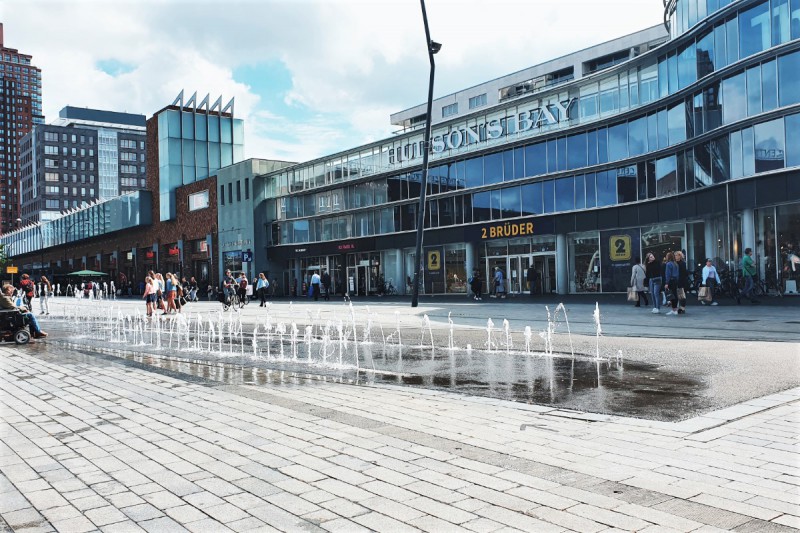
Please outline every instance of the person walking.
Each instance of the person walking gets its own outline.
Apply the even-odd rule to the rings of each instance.
[[[645,268],[646,277],[649,290],[653,303],[652,314],[660,314],[661,296],[661,288],[663,280],[660,263],[656,259],[653,253],[648,253],[646,257]]]
[[[742,272],[745,278],[744,288],[739,297],[737,297],[737,303],[740,303],[741,298],[749,298],[752,304],[756,304],[761,303],[753,297],[754,281],[756,274],[756,270],[755,263],[752,257],[752,249],[748,247],[744,252],[745,254],[741,262],[741,266]]]
[[[680,251],[675,253],[675,261],[678,266],[678,297],[679,303],[678,314],[685,314],[687,301],[686,293],[689,289],[689,276],[685,252]]]
[[[720,278],[716,268],[714,266],[711,258],[706,258],[706,264],[702,270],[702,285],[708,288],[710,299],[710,305],[717,306],[718,302],[714,300],[715,291]],[[706,300],[700,300],[702,305],[706,305]]]
[[[143,299],[145,300],[147,317],[151,317],[155,308],[157,299],[156,298],[156,291],[154,279],[149,276],[146,276],[144,284]]]
[[[671,310],[666,314],[669,315],[678,316],[678,302],[679,268],[675,260],[675,254],[672,252],[668,252],[665,259],[666,261],[665,274],[664,278],[665,280],[664,289],[671,307]]]
[[[189,297],[189,301],[194,302],[198,302],[199,300],[197,293],[198,293],[198,284],[195,277],[192,275],[188,284]]]
[[[264,272],[259,273],[257,282],[256,287],[257,294],[260,300],[260,307],[264,307],[266,303],[267,292],[269,285],[269,283],[265,276]]]
[[[538,294],[537,285],[537,273],[533,265],[531,264],[528,269],[526,274],[530,296],[532,297]]]
[[[31,280],[29,275],[26,273],[21,275],[20,280],[20,288],[23,293],[23,304],[26,308],[31,309],[31,302],[35,295],[35,284],[33,280]]]
[[[52,291],[52,287],[47,277],[42,275],[40,279],[40,284],[41,288],[39,292],[39,296],[41,312],[39,313],[42,314],[49,315],[49,298]]]
[[[330,298],[331,278],[327,270],[323,270],[323,273],[321,279],[321,283],[324,290],[324,300],[329,302]]]
[[[638,297],[635,307],[641,307],[641,301],[644,300],[645,307],[649,305],[645,289],[646,279],[646,268],[642,265],[640,257],[635,257],[635,263],[632,269],[630,284],[630,286],[634,288],[637,293]]]
[[[176,288],[174,283],[173,278],[171,273],[167,272],[164,276],[164,280],[165,286],[164,291],[162,296],[166,301],[166,308],[163,314],[170,314],[173,310],[177,311],[175,303]]]
[[[482,281],[480,277],[480,273],[478,269],[473,269],[472,275],[469,280],[470,286],[473,293],[473,297],[475,301],[482,301]]]
[[[314,301],[318,301],[318,299],[320,292],[320,288],[321,278],[318,272],[314,271],[312,275],[310,280],[312,293]]]
[[[497,298],[498,296],[504,300],[505,296],[504,277],[502,272],[499,267],[495,267],[494,275],[493,280],[494,290],[494,294],[490,297]]]

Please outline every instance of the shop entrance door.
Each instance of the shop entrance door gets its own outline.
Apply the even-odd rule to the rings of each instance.
[[[531,288],[534,294],[553,294],[556,290],[556,280],[555,257],[554,253],[544,255],[536,255],[532,257],[532,266],[535,272],[535,286]]]
[[[356,281],[357,293],[358,296],[365,296],[369,294],[370,290],[370,267],[367,265],[360,265],[356,267],[357,271]]]
[[[512,256],[508,258],[507,277],[509,282],[509,292],[515,294],[529,293],[530,289],[527,279],[527,275],[531,260],[529,256]]]

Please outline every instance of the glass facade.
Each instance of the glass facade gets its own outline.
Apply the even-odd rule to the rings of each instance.
[[[744,203],[724,202],[724,221],[710,204],[707,214],[688,221],[678,213],[682,201],[703,202],[702,197],[744,180],[779,175],[800,165],[800,149],[793,141],[800,132],[800,33],[800,0],[679,0],[666,3],[673,41],[592,76],[524,100],[489,109],[469,120],[437,125],[433,132],[426,192],[425,230],[441,230],[455,244],[459,229],[494,223],[514,225],[514,220],[573,220],[572,228],[582,225],[577,221],[613,218],[638,252],[683,248],[694,259],[707,254],[735,264],[742,246],[752,246],[753,210]],[[273,220],[270,246],[321,245],[329,241],[372,238],[415,231],[422,179],[420,134],[415,133],[268,175],[267,220]],[[615,266],[604,232],[576,232],[564,229],[567,259],[559,284],[563,292],[622,290],[615,275],[602,272]],[[674,205],[674,224],[624,226],[621,214],[626,207],[639,210],[633,224],[644,218],[642,206]],[[467,252],[463,264],[489,271],[495,266],[491,250],[470,247],[472,235],[465,229],[460,236]],[[713,250],[709,234],[725,227],[722,250]],[[511,280],[516,268],[509,262],[502,265]],[[458,293],[447,282],[439,292]],[[670,214],[658,212],[658,220],[668,219]],[[524,291],[518,272],[516,286]],[[775,203],[789,201],[776,196]]]
[[[244,137],[243,120],[210,114],[196,109],[191,110],[170,108],[161,112],[158,117],[159,208],[161,221],[172,220],[176,215],[176,203],[175,190],[179,187],[208,177],[222,168],[244,160]]]
[[[39,251],[48,248],[67,244],[133,227],[148,225],[152,223],[151,218],[152,200],[149,191],[140,190],[119,196],[70,213],[61,217],[31,226],[0,236],[0,243],[11,257]]]

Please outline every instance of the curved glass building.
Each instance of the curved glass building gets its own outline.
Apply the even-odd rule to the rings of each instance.
[[[425,218],[424,257],[414,258],[423,145],[424,105],[393,115],[392,121],[403,129],[395,137],[268,174],[265,179],[267,252],[273,277],[282,272],[284,287],[302,283],[315,269],[328,269],[336,291],[362,295],[381,292],[389,280],[399,293],[407,292],[415,264],[422,265],[425,294],[467,294],[467,280],[476,267],[485,281],[496,266],[505,272],[511,293],[622,292],[628,287],[632,262],[650,251],[660,258],[669,250],[686,250],[691,270],[711,257],[719,267],[738,265],[745,248],[753,248],[760,275],[774,281],[784,290],[798,290],[800,233],[800,0],[666,0],[664,24],[435,100]]]

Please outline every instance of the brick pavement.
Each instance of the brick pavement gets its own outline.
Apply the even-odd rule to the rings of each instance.
[[[792,389],[677,424],[595,415],[436,391],[384,386],[355,386],[316,380],[290,380],[253,385],[204,382],[174,373],[157,373],[144,366],[78,353],[56,355],[43,343],[23,349],[0,347],[0,515],[12,530],[27,533],[42,531],[187,531],[209,533],[228,531],[478,531],[789,531],[800,527],[800,389]]]

